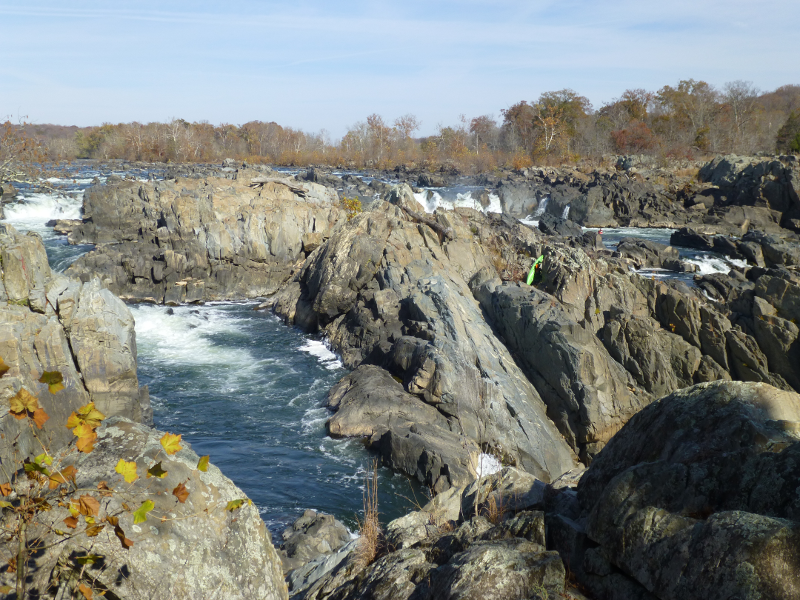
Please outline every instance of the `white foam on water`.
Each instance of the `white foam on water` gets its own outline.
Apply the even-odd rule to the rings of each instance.
[[[320,429],[320,426],[328,419],[329,415],[328,411],[323,407],[314,407],[306,410],[303,417],[301,419],[301,424],[304,434],[308,434]]]
[[[156,357],[153,362],[166,366],[171,364],[180,365],[239,366],[244,370],[254,367],[255,362],[251,353],[244,349],[231,349],[216,345],[208,336],[221,333],[238,333],[242,331],[243,320],[229,315],[224,311],[208,308],[198,309],[194,307],[182,306],[173,308],[173,314],[168,314],[165,307],[146,305],[129,306],[136,323],[135,327],[138,347],[147,351],[149,355]]]
[[[545,196],[540,202],[536,210],[532,216],[535,218],[540,217],[544,214],[548,203],[550,198],[549,196]],[[537,223],[538,226],[538,220]],[[530,218],[532,217],[527,217]]]
[[[564,209],[562,215],[562,219],[568,219],[569,212],[571,207],[572,206],[568,204]]]
[[[4,206],[5,221],[11,224],[18,229],[52,235],[52,228],[45,226],[47,222],[54,219],[80,219],[83,200],[83,193],[72,195],[63,196],[52,194],[36,193],[23,195],[20,202],[9,203]]]
[[[496,473],[502,469],[502,465],[499,459],[491,454],[481,453],[478,460],[477,473],[479,479],[482,477]]]
[[[308,339],[299,349],[315,357],[329,370],[334,370],[339,368],[343,368],[343,365],[335,353],[331,351],[323,341],[312,340]]]
[[[534,218],[534,215],[529,215],[529,216],[523,219],[518,220],[524,224],[530,226],[534,228],[538,228],[539,222],[539,220]]]
[[[716,256],[703,256],[696,258],[686,259],[687,262],[697,265],[698,269],[696,273],[700,275],[705,275],[717,273],[722,273],[726,274],[734,267],[746,268],[748,263],[744,260],[728,258],[723,258]]]

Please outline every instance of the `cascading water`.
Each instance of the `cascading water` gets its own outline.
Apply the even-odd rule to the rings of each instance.
[[[571,205],[568,204],[563,210],[561,218],[566,220],[568,217],[570,211]]]
[[[540,217],[545,213],[550,197],[546,195],[541,201],[539,205],[533,215],[534,219]]]

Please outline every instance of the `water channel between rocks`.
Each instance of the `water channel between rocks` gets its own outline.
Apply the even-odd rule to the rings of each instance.
[[[149,385],[156,427],[182,434],[200,456],[205,454],[255,502],[268,526],[275,534],[308,507],[330,513],[355,529],[357,514],[361,512],[364,477],[372,459],[359,440],[332,440],[325,432],[326,410],[321,405],[329,388],[346,373],[336,356],[320,340],[285,325],[273,315],[253,310],[254,303],[212,303],[201,306],[168,307],[148,305],[130,305],[136,324],[140,384]],[[50,219],[80,219],[83,191],[96,176],[104,180],[112,171],[82,170],[75,178],[51,181],[66,190],[66,196],[22,192],[22,203],[6,205],[6,220],[21,231],[35,231],[43,237],[52,268],[61,272],[92,246],[70,246],[47,225]],[[405,477],[381,468],[379,475],[379,504],[384,522],[406,513],[417,502],[425,503],[419,486]],[[604,242],[609,245],[628,235],[669,244],[670,230],[605,230]],[[702,253],[682,254],[700,266],[701,273],[728,270],[718,257]],[[473,203],[467,190],[452,190],[453,205]],[[430,209],[447,204],[447,193],[430,195]],[[146,172],[135,172],[133,176],[147,178]],[[496,198],[491,198],[490,210],[496,209]]]

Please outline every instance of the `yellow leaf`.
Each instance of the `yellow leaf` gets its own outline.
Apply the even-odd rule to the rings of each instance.
[[[121,458],[115,467],[115,471],[123,476],[124,480],[128,483],[132,483],[138,479],[137,466],[135,462],[128,462]]]
[[[198,463],[197,467],[200,471],[205,472],[207,472],[210,457],[207,455],[201,457]]]
[[[35,457],[34,461],[38,464],[42,464],[43,461],[46,464],[51,466],[53,461],[52,457],[48,455],[47,456],[46,452]]]
[[[12,508],[13,506],[12,504],[6,501],[0,501],[0,508]]]
[[[70,417],[68,418],[66,426],[71,429],[75,429],[83,425],[84,425],[91,429],[97,428],[105,417],[100,411],[96,409],[94,403],[91,402],[82,407],[76,412],[71,413]]]
[[[39,408],[38,399],[32,395],[22,387],[17,394],[10,399],[10,412],[15,414],[15,416],[20,414],[24,417],[29,410],[32,413]]]
[[[5,364],[4,360],[0,357],[0,377],[4,376],[10,369],[10,367],[9,366]]]
[[[81,583],[78,588],[82,594],[86,599],[87,600],[92,600],[93,598],[93,593],[92,589],[85,585],[86,584]]]
[[[180,443],[182,435],[178,434],[165,433],[160,440],[160,442],[165,451],[168,455],[172,455],[182,449]]]
[[[232,512],[241,507],[245,502],[248,504],[252,504],[251,500],[247,498],[241,498],[243,499],[238,499],[227,502],[226,510]]]
[[[94,428],[84,422],[79,425],[73,429],[74,435],[79,438],[87,437],[91,437],[94,433]]]
[[[73,411],[67,421],[66,427],[70,429],[74,429],[82,423],[82,421],[77,415],[74,411]]]

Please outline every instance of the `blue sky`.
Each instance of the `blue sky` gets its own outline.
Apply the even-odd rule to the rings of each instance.
[[[257,119],[314,132],[325,128],[334,140],[344,134],[348,127],[376,112],[388,122],[410,112],[422,122],[421,134],[433,134],[438,124],[455,124],[460,116],[494,115],[499,120],[501,110],[521,100],[533,100],[546,91],[570,88],[588,97],[597,109],[629,88],[657,89],[689,78],[702,79],[720,88],[726,81],[746,80],[765,90],[800,81],[800,63],[796,56],[800,0],[661,0],[554,1],[532,0],[327,1],[301,0],[292,2],[252,1],[38,1],[0,2],[0,117],[26,115],[32,122],[89,125],[111,122],[185,120],[240,124]]]

